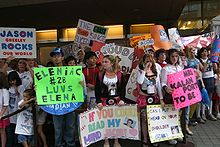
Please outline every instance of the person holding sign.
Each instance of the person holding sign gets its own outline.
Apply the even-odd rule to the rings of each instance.
[[[147,146],[147,138],[148,134],[147,127],[146,105],[158,104],[160,102],[163,108],[164,106],[163,96],[162,94],[160,80],[160,74],[159,76],[160,71],[157,70],[155,62],[153,56],[150,54],[148,53],[144,55],[139,65],[140,70],[138,72],[137,77],[138,89],[139,93],[137,101],[137,103],[140,109],[141,119],[141,128],[143,136],[143,143],[142,141],[143,146]],[[154,144],[154,146],[157,146],[159,144]]]
[[[96,56],[95,52],[89,51],[87,52],[86,52],[85,56],[84,61],[86,65],[86,68],[83,69],[83,74],[85,75],[87,91],[87,108],[90,109],[95,107],[95,90],[96,78],[99,72],[99,68],[96,65],[97,60],[97,56]]]
[[[67,110],[61,114],[55,114],[53,115],[53,119],[55,134],[55,147],[59,147],[64,146],[64,144],[69,147],[75,147],[75,127],[76,121],[75,117],[75,113],[76,112]],[[50,54],[51,58],[52,56],[52,61],[56,67],[60,67],[63,66],[64,54],[62,49],[60,48],[54,48]],[[80,84],[83,82],[81,81],[79,84]],[[64,140],[65,142],[65,143],[63,142]],[[73,83],[76,84],[78,83]],[[73,108],[68,108],[71,109]]]
[[[101,110],[103,106],[110,105],[124,105],[124,101],[123,100],[125,96],[125,82],[123,76],[123,74],[119,71],[118,70],[118,64],[117,60],[114,56],[110,55],[105,55],[102,61],[103,71],[100,72],[96,79],[95,92],[97,107]],[[121,147],[121,146],[118,141],[118,139],[115,139],[114,146],[115,147]],[[110,147],[108,139],[106,137],[104,147]]]
[[[180,71],[184,68],[180,63],[179,51],[176,49],[172,49],[168,50],[167,58],[167,62],[168,64],[162,69],[161,74],[161,81],[162,89],[163,89],[165,93],[164,98],[164,102],[167,104],[173,104],[172,94],[173,90],[168,84],[167,76],[170,74],[172,74]],[[169,143],[172,144],[177,144],[177,141],[175,140],[169,140]]]

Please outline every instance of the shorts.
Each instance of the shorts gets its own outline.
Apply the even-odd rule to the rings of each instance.
[[[10,125],[10,121],[8,117],[7,119],[1,120],[0,121],[0,128],[5,128]]]
[[[18,136],[18,143],[22,143],[26,141],[28,142],[26,143],[30,143],[33,144],[33,135],[28,135],[18,134],[17,138]]]

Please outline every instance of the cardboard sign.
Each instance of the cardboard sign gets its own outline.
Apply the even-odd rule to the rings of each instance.
[[[80,49],[78,44],[76,43],[71,43],[67,45],[61,47],[64,53],[65,58],[66,57],[71,56],[77,57],[77,54]]]
[[[0,27],[0,58],[6,58],[10,56],[12,56],[16,58],[36,58],[36,32],[34,28],[6,28]]]
[[[126,47],[118,46],[114,44],[107,44],[100,49],[100,53],[104,55],[102,56],[109,55],[117,56],[122,60],[119,63],[121,71],[124,72],[130,73],[132,65],[133,56],[134,52],[134,49],[129,47]]]
[[[75,38],[75,42],[81,44],[83,44],[87,46],[92,46],[92,41],[105,42],[108,30],[109,29],[102,26],[86,21],[79,19],[77,27],[77,30]]]
[[[136,102],[138,96],[137,83],[137,77],[138,69],[136,68],[137,69],[133,69],[130,75],[128,82],[126,86],[126,94],[125,96],[126,98]]]
[[[195,69],[189,68],[173,74],[171,74],[167,76],[168,84],[174,90],[172,94],[173,99],[174,103],[176,109],[184,108],[185,107],[196,103],[201,101],[201,94],[199,88],[197,84],[196,77],[194,70]]]
[[[181,38],[177,29],[178,28],[171,28],[169,29],[168,30],[169,37],[171,44],[172,42],[172,47],[178,49],[184,49],[184,46],[181,40]]]
[[[166,105],[162,110],[161,105],[148,105],[147,108],[148,130],[151,142],[152,143],[179,138],[182,138],[183,136],[182,131],[180,125],[180,117],[178,111],[172,106],[174,105]]]
[[[123,106],[111,106],[105,107],[101,110],[100,110],[96,108],[80,114],[79,116],[80,124],[80,133],[81,143],[82,147],[84,147],[88,146],[93,143],[97,142],[106,138],[118,138],[129,139],[138,140],[140,139],[139,135],[140,129],[138,116],[137,111],[137,105],[127,105]]]
[[[84,101],[83,96],[83,88],[80,84],[80,81],[82,81],[82,67],[80,66],[68,66],[64,67],[60,67],[40,68],[35,68],[34,71],[34,80],[37,88],[36,89],[37,101],[38,105],[42,105],[57,104],[73,102],[82,102]]]
[[[56,104],[50,105],[44,105],[40,106],[41,109],[50,114],[55,115],[63,115],[71,112],[75,110],[80,107],[83,103],[81,102],[74,102],[69,103]]]

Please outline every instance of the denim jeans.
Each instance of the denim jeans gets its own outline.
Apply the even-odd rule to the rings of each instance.
[[[71,112],[63,115],[53,115],[53,120],[55,132],[55,147],[75,147],[75,112]],[[66,142],[64,143],[63,144],[63,139]]]

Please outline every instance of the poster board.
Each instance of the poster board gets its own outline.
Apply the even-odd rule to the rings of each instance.
[[[194,69],[190,68],[189,68],[173,74],[170,74],[167,76],[168,84],[174,91],[172,92],[172,96],[174,103],[175,108],[178,109],[186,107],[201,101],[202,100],[201,95],[199,88],[197,84],[196,77]]]
[[[36,32],[35,28],[8,28],[0,27],[0,58],[6,58],[10,56],[12,56],[16,58],[36,58]]]
[[[161,105],[149,105],[148,104],[147,109],[148,128],[148,129],[151,142],[152,143],[164,141],[183,137],[182,131],[180,125],[180,118],[178,110],[175,109],[173,105],[165,105],[165,107],[161,109]]]
[[[84,101],[83,94],[83,88],[81,84],[80,85],[80,81],[82,81],[82,67],[80,66],[66,66],[62,67],[58,67],[40,68],[35,68],[34,71],[34,80],[37,88],[36,89],[36,93],[37,101],[38,105],[44,105],[57,104],[75,102],[82,102]]]
[[[79,116],[80,124],[80,133],[81,143],[82,147],[84,147],[88,146],[93,143],[97,142],[106,138],[118,138],[129,139],[138,140],[140,139],[139,134],[140,131],[139,120],[137,112],[137,105],[126,105],[124,106],[109,106],[105,107],[104,106],[102,110],[95,108],[80,114]]]
[[[75,38],[75,42],[79,44],[83,44],[87,46],[92,46],[92,41],[105,42],[108,30],[108,28],[106,28],[103,26],[98,25],[81,19],[79,19],[77,27],[77,30]]]

